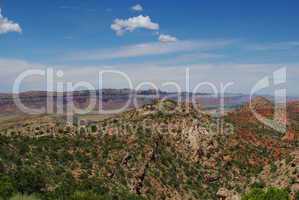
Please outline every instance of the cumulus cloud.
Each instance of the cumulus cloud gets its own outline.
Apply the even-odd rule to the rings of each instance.
[[[159,41],[163,43],[170,43],[178,41],[177,40],[177,38],[170,35],[161,34],[159,37]]]
[[[131,10],[138,12],[144,11],[143,10],[143,9],[142,5],[138,4],[133,6],[132,5]]]
[[[21,33],[22,31],[22,30],[19,24],[12,21],[4,17],[1,12],[2,11],[0,7],[0,34],[4,34],[10,32],[16,32]]]
[[[159,28],[159,24],[157,23],[152,22],[150,17],[148,16],[139,15],[139,16],[126,19],[115,19],[112,25],[111,24],[111,29],[115,31],[117,35],[121,36],[122,35],[127,31],[132,32],[136,29],[140,29],[141,28],[151,30],[158,30]]]

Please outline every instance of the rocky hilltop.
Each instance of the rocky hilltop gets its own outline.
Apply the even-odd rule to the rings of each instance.
[[[284,135],[259,123],[245,107],[233,112],[222,118],[210,116],[200,110],[200,106],[196,107],[188,103],[179,104],[171,100],[165,100],[152,103],[96,122],[88,123],[71,124],[55,116],[39,116],[26,119],[18,122],[18,126],[11,125],[2,129],[0,139],[0,172],[12,182],[18,192],[25,193],[36,193],[44,199],[71,199],[78,191],[101,195],[101,199],[167,199],[171,200],[200,199],[216,199],[237,200],[254,186],[265,187],[273,186],[287,189],[294,200],[298,189],[298,142],[296,138],[290,141],[281,140]],[[289,125],[289,130],[297,134],[298,130],[294,129],[295,125]],[[256,101],[256,107],[260,106],[260,101]],[[263,103],[262,108],[266,107]]]

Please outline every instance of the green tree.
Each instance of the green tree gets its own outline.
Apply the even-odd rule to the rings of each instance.
[[[15,180],[17,188],[17,189],[20,193],[24,194],[41,193],[43,188],[45,188],[45,184],[44,180],[46,176],[41,172],[42,171],[37,169],[26,167],[25,167],[18,169],[15,174]]]
[[[0,179],[0,195],[1,199],[6,200],[10,198],[8,197],[11,197],[15,190],[13,182],[9,177],[5,176],[1,176]]]
[[[91,128],[91,132],[93,133],[97,132],[97,126],[96,125],[92,125]]]

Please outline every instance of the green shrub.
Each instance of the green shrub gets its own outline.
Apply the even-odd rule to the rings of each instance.
[[[288,192],[285,190],[284,189],[270,188],[268,190],[264,190],[260,188],[255,188],[247,194],[245,194],[242,198],[242,200],[289,200],[290,198]]]
[[[21,167],[16,171],[14,179],[16,184],[17,191],[23,194],[30,194],[37,193],[41,193],[43,188],[45,188],[45,181],[46,175],[44,174],[43,173],[41,169],[37,169],[31,168],[28,166],[24,167]]]
[[[80,134],[85,134],[86,132],[85,128],[83,127],[81,127],[80,130]]]
[[[103,197],[96,194],[90,191],[87,192],[77,191],[70,197],[70,200],[106,200]]]
[[[290,199],[289,194],[286,190],[279,189],[275,188],[272,188],[268,189],[265,195],[265,200],[288,200]]]
[[[97,126],[96,125],[92,125],[91,128],[91,132],[93,133],[97,132]]]
[[[9,199],[10,200],[41,200],[33,195],[28,196],[26,195],[16,194],[18,195],[16,195]]]
[[[274,163],[271,163],[271,167],[270,171],[271,173],[275,173],[276,172],[278,168],[277,167]]]
[[[251,185],[251,188],[264,188],[265,186],[265,184],[259,180],[255,182]]]
[[[0,199],[4,199],[5,200],[10,198],[8,197],[11,197],[15,190],[13,182],[10,178],[6,176],[2,176],[1,178],[0,176]]]

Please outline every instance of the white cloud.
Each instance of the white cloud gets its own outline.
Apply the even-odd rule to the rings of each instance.
[[[178,41],[174,43],[162,43],[158,42],[150,43],[144,43],[119,47],[118,48],[104,49],[93,51],[89,51],[76,53],[68,55],[66,59],[71,60],[109,60],[113,59],[126,58],[139,57],[153,55],[163,55],[180,52],[186,52],[196,50],[204,51],[222,48],[227,46],[233,43],[233,40],[214,40],[212,41],[207,40],[203,41]]]
[[[3,16],[2,15],[1,11],[2,11],[0,7],[0,34],[4,34],[10,32],[16,32],[21,33],[22,31],[22,30],[19,24],[12,21],[8,19]]]
[[[130,8],[134,11],[139,12],[143,11],[143,9],[142,5],[138,4],[133,6]]]
[[[159,28],[159,24],[157,23],[152,22],[150,17],[148,16],[139,15],[139,16],[126,19],[115,19],[112,25],[111,24],[111,29],[115,31],[117,35],[121,36],[122,35],[127,31],[132,32],[136,29],[143,28],[143,29],[154,30],[158,30]]]
[[[177,38],[170,35],[161,34],[159,37],[159,41],[163,43],[170,43],[178,41],[177,40]]]

